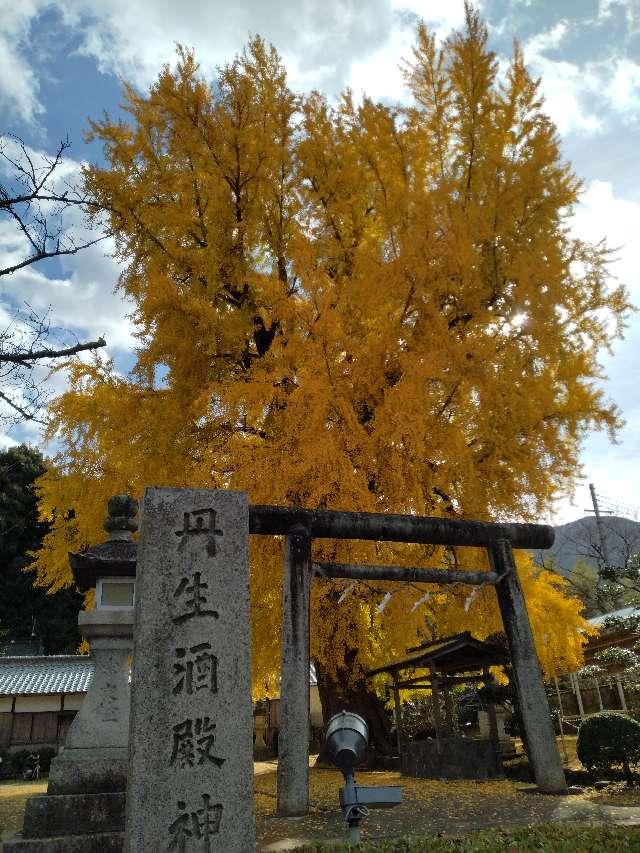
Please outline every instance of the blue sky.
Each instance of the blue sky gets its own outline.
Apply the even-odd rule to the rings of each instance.
[[[0,0],[0,133],[17,132],[35,152],[52,152],[61,138],[69,136],[73,144],[64,167],[72,176],[82,160],[100,159],[99,149],[82,141],[90,117],[118,113],[122,77],[144,91],[155,79],[162,64],[173,60],[176,41],[194,48],[205,75],[239,51],[251,33],[260,33],[274,43],[286,61],[291,84],[300,91],[316,87],[333,96],[347,85],[381,100],[400,101],[406,97],[398,65],[410,52],[416,20],[422,16],[441,39],[463,22],[463,0],[246,0],[231,4],[217,0],[67,0],[64,4],[47,0]],[[604,237],[618,252],[613,271],[628,287],[635,303],[640,305],[640,39],[640,5],[637,0],[483,0],[477,4],[489,28],[492,48],[506,61],[517,37],[533,74],[541,76],[546,109],[560,131],[564,154],[584,183],[583,197],[572,224],[576,234],[594,242]],[[113,291],[119,268],[101,245],[76,256],[25,270],[0,280],[0,328],[22,299],[41,311],[50,306],[52,322],[84,338],[106,335],[109,353],[123,372],[131,365],[134,341],[127,306]],[[603,354],[604,389],[620,408],[627,423],[614,446],[604,434],[594,434],[585,443],[582,453],[584,484],[559,502],[555,521],[562,522],[581,516],[590,503],[586,482],[594,481],[598,490],[623,503],[640,506],[640,399],[637,376],[640,352],[640,315],[634,316],[624,341],[615,343],[613,357]],[[0,263],[21,253],[20,237],[0,221]],[[16,427],[0,438],[0,446],[23,440],[40,441],[36,425]],[[54,377],[52,390],[63,390],[64,376]]]

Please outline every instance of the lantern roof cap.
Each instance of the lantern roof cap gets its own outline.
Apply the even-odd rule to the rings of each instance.
[[[137,521],[138,503],[131,495],[119,494],[111,497],[108,502],[108,516],[104,523],[104,529],[109,533],[106,541],[74,553],[69,552],[69,561],[77,587],[83,593],[95,587],[98,579],[106,577],[135,577],[137,558],[137,544],[133,539],[133,534],[137,531],[138,525]]]

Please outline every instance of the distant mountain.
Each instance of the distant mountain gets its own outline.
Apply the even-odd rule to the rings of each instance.
[[[618,566],[624,567],[631,556],[640,552],[640,522],[617,516],[602,516],[601,521],[606,559],[601,545],[595,516],[589,516],[555,527],[555,542],[550,550],[535,552],[536,561],[542,564],[552,558],[560,572],[565,576],[570,574],[576,562],[582,560],[594,568],[605,562]]]

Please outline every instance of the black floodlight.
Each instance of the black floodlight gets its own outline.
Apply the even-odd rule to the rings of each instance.
[[[345,779],[345,785],[339,792],[340,802],[344,818],[349,828],[349,841],[357,844],[360,840],[360,824],[362,819],[368,815],[370,808],[383,808],[396,806],[402,801],[402,791],[400,786],[360,786],[356,784],[354,774],[355,766],[364,759],[368,740],[368,728],[364,719],[355,713],[343,711],[330,718],[326,734],[327,751],[332,763],[341,770]]]

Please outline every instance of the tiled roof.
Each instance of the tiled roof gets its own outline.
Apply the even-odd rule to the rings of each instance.
[[[93,675],[94,664],[89,656],[71,655],[59,656],[32,656],[0,657],[0,695],[16,695],[78,693],[87,691]]]
[[[614,617],[624,619],[633,616],[640,615],[638,608],[632,607],[627,607],[622,609],[621,609],[593,617],[587,620],[593,625],[600,625],[606,618]]]

